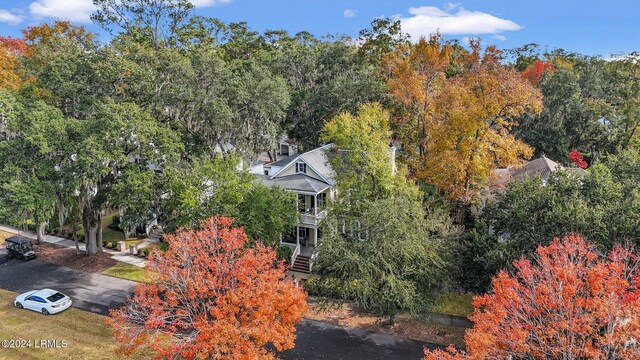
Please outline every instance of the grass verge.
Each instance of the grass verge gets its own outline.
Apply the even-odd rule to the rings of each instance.
[[[472,303],[472,294],[449,293],[439,296],[432,308],[432,312],[442,314],[455,316],[466,317],[472,314],[474,309]]]
[[[137,266],[121,262],[101,272],[102,274],[118,278],[140,282],[149,282],[145,276],[144,269]]]
[[[0,231],[0,245],[4,245],[5,241],[5,239],[13,235],[15,235],[8,232],[2,231]]]
[[[99,315],[72,308],[59,314],[47,316],[28,310],[19,310],[12,305],[17,293],[0,290],[0,339],[16,339],[31,340],[31,348],[4,348],[0,350],[0,359],[32,359],[36,360],[65,359],[91,360],[96,359],[107,360],[121,358],[115,355],[116,344],[112,341],[112,333],[110,329],[104,322],[104,317]],[[49,348],[36,348],[34,342],[40,344],[40,340],[58,340],[57,347]],[[62,347],[62,340],[66,340],[66,347]]]

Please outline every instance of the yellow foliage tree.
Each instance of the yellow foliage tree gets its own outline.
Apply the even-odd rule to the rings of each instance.
[[[499,166],[516,165],[532,155],[532,149],[511,135],[512,128],[518,124],[513,120],[525,112],[540,112],[542,107],[542,95],[537,89],[521,78],[517,72],[501,63],[501,52],[494,47],[489,47],[482,51],[478,41],[472,43],[471,52],[458,52],[459,57],[453,60],[451,45],[441,45],[441,39],[436,36],[427,41],[423,39],[415,45],[409,53],[422,54],[414,56],[395,53],[388,69],[388,82],[392,95],[400,106],[395,124],[407,155],[407,160],[415,177],[440,189],[452,200],[459,201],[464,205],[472,204],[486,185],[494,169]],[[462,71],[446,76],[452,66],[463,67]]]

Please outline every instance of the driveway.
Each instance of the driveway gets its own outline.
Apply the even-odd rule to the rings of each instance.
[[[39,288],[53,288],[71,296],[74,302],[74,307],[104,315],[109,314],[107,309],[122,306],[127,296],[131,294],[136,283],[103,275],[87,273],[36,260],[25,262],[13,259],[0,265],[0,288],[18,292],[22,292]],[[370,333],[360,329],[346,329],[318,321],[304,320],[297,328],[296,348],[279,354],[281,358],[289,360],[300,359],[334,359],[365,360],[388,359],[421,359],[424,347],[435,348],[433,345],[384,334]]]
[[[58,290],[68,295],[73,299],[74,307],[104,315],[108,315],[108,309],[121,306],[128,295],[132,293],[135,282],[92,273],[87,273],[36,260],[26,262],[16,259],[12,259],[0,265],[0,288],[17,292],[23,292],[34,289],[47,288]]]

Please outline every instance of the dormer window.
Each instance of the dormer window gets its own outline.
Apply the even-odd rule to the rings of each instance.
[[[306,173],[306,163],[302,162],[298,162],[297,164],[296,162],[296,173]]]

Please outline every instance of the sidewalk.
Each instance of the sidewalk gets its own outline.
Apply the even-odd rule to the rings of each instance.
[[[146,260],[124,252],[120,252],[108,249],[103,249],[103,251],[111,255],[111,257],[115,260],[139,267],[145,267]],[[44,235],[43,238],[44,242],[56,245],[73,249],[77,248],[73,240],[50,235]],[[26,237],[35,240],[37,239],[37,235],[32,232],[5,225],[0,225],[0,230],[10,233]],[[85,243],[79,243],[79,249],[82,251],[86,251]],[[143,247],[148,245],[152,242],[145,241],[138,247]]]

